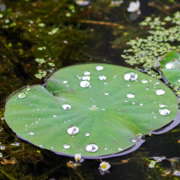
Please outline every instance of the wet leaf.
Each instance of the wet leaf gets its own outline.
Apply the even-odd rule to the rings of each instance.
[[[180,53],[176,51],[172,51],[168,53],[163,59],[160,63],[161,63],[161,70],[168,81],[173,84],[178,84],[176,85],[180,86]]]
[[[83,157],[90,158],[108,157],[105,155],[117,154],[135,145],[141,141],[142,136],[162,127],[171,122],[176,117],[178,110],[176,97],[171,90],[160,81],[155,79],[135,70],[119,66],[104,64],[86,64],[73,66],[61,69],[53,74],[47,81],[46,86],[36,85],[22,89],[11,96],[7,102],[5,112],[5,118],[7,123],[18,136],[31,143],[43,148],[56,152],[56,153],[74,157],[74,154],[81,154]]]

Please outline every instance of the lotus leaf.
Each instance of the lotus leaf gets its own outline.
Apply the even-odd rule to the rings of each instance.
[[[48,78],[45,85],[40,85],[28,86],[11,95],[6,104],[5,115],[5,119],[10,128],[21,138],[35,145],[52,151],[61,154],[69,156],[74,156],[74,154],[80,153],[86,158],[93,158],[106,157],[111,154],[115,155],[136,145],[141,140],[142,136],[150,133],[168,124],[176,117],[178,110],[176,97],[172,91],[160,81],[133,69],[123,67],[114,65],[104,64],[85,64],[83,65],[75,65],[60,69]]]

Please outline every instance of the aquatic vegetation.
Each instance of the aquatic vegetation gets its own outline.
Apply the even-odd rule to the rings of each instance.
[[[0,12],[0,26],[1,30],[0,35],[1,58],[7,63],[7,66],[11,67],[15,66],[15,70],[19,68],[19,67],[24,70],[24,74],[30,79],[34,74],[36,78],[41,79],[45,77],[49,73],[53,72],[57,68],[70,64],[84,61],[90,57],[85,53],[87,48],[86,43],[90,36],[87,30],[82,30],[79,25],[75,20],[79,13],[74,1],[70,2],[67,0],[60,1],[44,1],[26,1],[21,5],[22,2],[7,2],[7,9]]]
[[[61,69],[48,78],[45,86],[38,85],[26,87],[12,95],[7,101],[5,113],[5,119],[8,124],[19,137],[41,148],[47,149],[61,155],[75,157],[76,161],[81,159],[77,153],[82,155],[82,157],[93,159],[105,158],[123,155],[130,152],[126,150],[132,147],[138,148],[144,141],[142,139],[144,135],[151,133],[169,123],[176,118],[178,109],[176,97],[170,89],[161,82],[133,69],[113,65],[103,64],[86,64],[82,65],[77,65]],[[168,93],[168,99],[164,98]]]
[[[179,87],[180,87],[180,76],[179,72],[180,68],[180,53],[177,51],[172,51],[168,53],[162,58],[162,60],[160,62],[160,69],[163,73],[166,78],[171,84],[176,85]]]
[[[144,27],[148,28],[148,31],[150,35],[145,38],[142,38],[138,37],[135,39],[133,39],[126,43],[131,47],[129,49],[125,49],[123,54],[122,56],[128,64],[133,65],[139,66],[144,69],[148,71],[147,73],[153,76],[161,78],[156,73],[151,70],[153,68],[157,69],[155,68],[159,67],[160,63],[160,62],[165,55],[169,52],[173,50],[177,50],[177,52],[180,48],[178,44],[180,40],[180,25],[179,27],[180,12],[176,12],[173,17],[167,17],[162,20],[158,17],[153,18],[149,17],[145,17],[147,18],[142,22],[139,24],[143,27],[142,28],[143,31]]]
[[[3,0],[0,3],[0,10],[5,10],[0,12],[0,25],[1,29],[0,36],[0,93],[1,105],[0,114],[1,118],[0,123],[0,162],[7,162],[0,165],[0,179],[39,179],[43,180],[68,179],[84,179],[88,180],[97,179],[101,179],[98,169],[100,162],[95,160],[86,161],[82,164],[75,159],[76,154],[69,157],[58,156],[51,152],[33,145],[18,138],[7,125],[3,116],[5,100],[10,94],[26,84],[37,84],[42,83],[42,79],[50,73],[55,71],[59,68],[81,62],[92,61],[102,63],[104,61],[117,64],[125,65],[123,60],[119,58],[120,51],[111,47],[111,42],[117,35],[122,37],[120,48],[122,49],[126,48],[125,44],[130,38],[134,40],[137,36],[145,37],[149,27],[138,29],[137,21],[132,21],[131,15],[137,13],[129,13],[127,9],[131,1],[115,0],[108,0],[89,1],[90,5],[84,6],[76,4],[75,0],[63,0],[59,1],[41,0],[21,0],[17,1]],[[147,137],[145,145],[137,151],[127,156],[107,159],[112,168],[112,173],[106,175],[112,179],[116,176],[127,179],[178,179],[173,175],[178,175],[179,169],[179,164],[174,156],[179,156],[179,127],[163,135]],[[151,2],[145,1],[141,1],[141,11],[142,15],[138,16],[139,20],[145,16],[155,14],[152,16],[163,16],[163,13],[171,15],[178,7],[178,1],[172,0],[152,0]],[[149,169],[145,158],[154,159],[147,154],[152,154],[156,151],[155,155],[172,157],[171,161],[167,160],[157,163],[155,168]],[[67,129],[74,125],[71,129],[69,136],[76,138],[81,132],[81,127],[71,123],[64,132],[68,134]],[[126,94],[126,98],[136,96],[130,99],[135,107],[134,102],[137,98],[137,94],[131,91]],[[86,74],[82,75],[82,81],[87,81],[91,82],[93,74]],[[98,112],[99,108],[95,103],[88,107],[91,112]],[[71,103],[65,102],[72,107],[66,110],[61,106],[58,108],[68,113],[74,108]],[[132,140],[137,141],[145,137],[138,133]],[[24,101],[29,95],[23,93],[17,98]],[[105,90],[103,98],[110,97],[113,94]],[[93,134],[88,132],[84,132],[85,137],[90,138]],[[62,146],[72,148],[71,143],[67,142]],[[159,108],[169,109],[163,104],[159,104]],[[29,136],[35,136],[34,131],[29,131]],[[64,80],[64,85],[68,85],[70,81]],[[120,161],[119,167],[112,163]],[[148,83],[150,82],[143,78],[142,83]],[[52,119],[58,118],[57,114],[54,113]],[[102,81],[107,85],[108,78]],[[17,163],[12,163],[15,161],[10,157],[15,157]],[[168,97],[167,91],[162,97]],[[171,22],[168,22],[167,28],[171,26]],[[91,142],[93,149],[95,148],[94,142]],[[124,150],[120,147],[117,149],[121,152]],[[152,91],[147,85],[146,90]],[[138,105],[144,107],[144,102]],[[75,134],[75,133],[79,127],[79,133]],[[97,80],[104,79],[98,76]],[[69,166],[70,168],[66,167],[67,161]],[[139,159],[136,157],[139,153]],[[170,162],[168,167],[167,161]],[[31,85],[27,90],[31,89]]]

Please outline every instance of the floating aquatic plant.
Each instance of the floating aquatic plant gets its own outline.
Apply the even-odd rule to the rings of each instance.
[[[26,87],[15,93],[9,98],[6,104],[5,115],[5,119],[7,123],[17,135],[19,137],[35,145],[52,151],[58,154],[70,156],[74,157],[74,154],[81,154],[82,157],[96,159],[117,156],[125,154],[132,151],[124,151],[132,147],[138,148],[144,141],[142,137],[166,125],[175,119],[178,110],[176,97],[170,89],[158,80],[135,70],[119,66],[104,64],[86,64],[73,66],[61,69],[48,78],[45,86],[38,85]]]
[[[180,70],[180,53],[177,51],[172,51],[168,53],[164,56],[164,57],[160,62],[160,68],[166,78],[170,83],[174,85],[178,85],[180,88],[180,72],[179,74]]]
[[[144,69],[148,70],[151,68],[156,68],[158,67],[163,56],[164,56],[169,52],[173,50],[179,50],[180,46],[177,44],[180,40],[180,20],[179,22],[180,16],[180,12],[176,12],[173,17],[167,17],[162,20],[158,17],[154,18],[148,17],[142,22],[139,24],[143,27],[146,27],[150,29],[148,31],[150,35],[145,38],[142,38],[138,37],[135,39],[130,40],[127,44],[131,47],[128,49],[124,50],[124,54],[122,56],[126,61],[128,64],[133,65],[141,65]],[[152,71],[148,71],[148,73],[152,75],[157,77],[157,74],[153,73]]]

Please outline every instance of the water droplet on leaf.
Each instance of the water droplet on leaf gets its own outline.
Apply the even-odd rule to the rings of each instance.
[[[90,80],[90,76],[82,76],[82,80],[89,81]]]
[[[127,81],[134,81],[138,79],[138,74],[131,72],[129,72],[124,75],[124,79]]]
[[[63,145],[64,149],[69,149],[70,147],[70,145],[69,144],[65,144]]]
[[[21,93],[19,93],[18,98],[25,98],[26,96],[27,95],[23,92]]]
[[[162,108],[166,106],[163,104],[159,104],[159,108],[160,107]]]
[[[106,80],[108,78],[106,76],[102,75],[100,75],[99,78],[101,80]]]
[[[145,79],[142,79],[141,82],[144,84],[149,82]]]
[[[123,149],[122,148],[118,148],[118,151],[122,151]]]
[[[91,84],[87,81],[81,81],[80,84],[81,87],[85,88],[89,86]]]
[[[157,91],[156,89],[156,94],[159,95],[164,95],[165,93],[166,92],[162,89],[158,89]]]
[[[92,107],[88,108],[93,111],[99,110],[98,109],[96,105],[92,105]]]
[[[79,128],[75,126],[71,126],[67,129],[67,133],[70,135],[74,135],[78,133],[79,132]]]
[[[90,133],[86,132],[85,135],[86,137],[90,136]]]
[[[65,80],[64,79],[63,84],[67,84],[68,82],[69,81]]]
[[[169,115],[170,114],[170,110],[166,109],[159,109],[159,113],[162,115]]]
[[[101,65],[97,65],[99,66],[96,66],[96,70],[100,71],[104,69],[105,68]]]
[[[127,96],[129,98],[135,98],[135,95],[132,93],[128,93]]]
[[[29,132],[29,135],[34,135],[34,132]]]
[[[91,152],[96,152],[98,150],[98,146],[95,144],[88,144],[86,147],[86,151]]]
[[[135,137],[130,140],[135,143],[139,141],[142,137],[142,134],[138,134],[136,135],[135,136]]]
[[[91,75],[90,74],[90,72],[88,71],[84,71],[84,75],[87,76]]]
[[[64,110],[68,110],[71,109],[71,105],[67,104],[63,104],[62,107]]]

